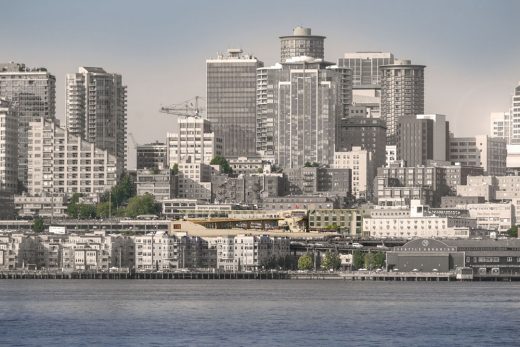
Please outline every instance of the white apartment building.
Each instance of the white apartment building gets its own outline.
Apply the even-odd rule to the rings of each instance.
[[[18,122],[17,115],[12,104],[8,101],[0,98],[0,183],[0,191],[10,194],[14,194],[17,190],[18,182]]]
[[[108,153],[117,157],[122,169],[126,167],[127,123],[126,96],[126,87],[122,83],[122,75],[113,73],[108,73],[101,67],[79,67],[78,72],[66,75],[66,128],[72,134],[92,143],[98,148],[109,151]]]
[[[512,97],[510,112],[511,128],[511,135],[510,144],[517,145],[515,144],[520,144],[520,82],[515,88],[514,93]]]
[[[234,244],[235,236],[221,236],[216,239],[217,251],[217,266],[218,270],[231,271],[235,270],[234,255]]]
[[[167,140],[168,161],[170,169],[175,164],[183,162],[200,163],[209,165],[212,159],[217,155],[221,155],[223,143],[222,138],[218,137],[211,130],[211,125],[208,120],[197,117],[178,117],[178,133],[167,133]]]
[[[479,135],[472,137],[450,137],[450,156],[449,160],[452,162],[458,162],[462,165],[467,166],[479,166],[483,168],[486,175],[505,175],[506,171],[506,159],[507,153],[506,144],[506,140],[501,138],[493,138],[487,135]]]
[[[269,259],[283,257],[290,254],[290,240],[285,237],[270,237],[266,235],[257,236],[251,235],[238,235],[234,236],[221,236],[216,239],[217,253],[217,268],[226,271],[245,271],[262,269],[262,267]]]
[[[335,152],[334,161],[334,168],[351,169],[352,171],[351,180],[352,194],[357,198],[370,198],[372,194],[372,186],[374,178],[376,174],[376,170],[373,159],[373,154],[371,151],[363,150],[359,147],[352,147],[352,150],[347,152]]]
[[[136,270],[160,270],[174,268],[178,268],[179,244],[179,238],[171,236],[164,232],[158,232],[148,235],[140,235],[133,238],[135,245],[135,258],[134,262]]]
[[[58,193],[83,193],[87,195],[93,195],[100,194],[108,190],[117,183],[117,178],[120,173],[116,157],[109,154],[107,150],[102,150],[76,136],[71,135],[68,131],[60,127],[54,122],[42,119],[40,122],[31,122],[29,134],[29,168],[28,191],[30,195],[42,195]]]

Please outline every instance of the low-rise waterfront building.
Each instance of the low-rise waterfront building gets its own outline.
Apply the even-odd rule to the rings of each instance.
[[[360,237],[362,233],[362,218],[369,212],[362,209],[310,209],[308,215],[308,220],[309,230],[324,231],[337,231],[342,234],[356,237]]]
[[[472,274],[471,278],[490,278],[520,274],[520,239],[494,240],[443,240],[420,239],[411,241],[400,247],[395,247],[386,253],[386,265],[388,271],[411,272],[445,272],[454,271],[458,268],[469,268]]]

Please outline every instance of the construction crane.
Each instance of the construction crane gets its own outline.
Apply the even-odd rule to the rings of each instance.
[[[191,116],[196,117],[201,117],[201,112],[206,109],[199,104],[199,100],[204,100],[204,98],[197,96],[193,98],[185,101],[181,103],[168,106],[161,107],[160,112],[176,116],[187,117]]]

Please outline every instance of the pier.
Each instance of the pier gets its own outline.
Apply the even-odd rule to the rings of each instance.
[[[40,279],[44,280],[51,279],[57,279],[61,280],[76,279],[113,280],[183,280],[187,279],[194,280],[256,280],[271,280],[288,279],[288,273],[275,271],[273,272],[234,272],[190,271],[160,272],[112,272],[90,271],[60,272],[62,271],[53,272],[41,271],[2,271],[0,274],[0,280],[5,279],[21,280],[30,279]]]

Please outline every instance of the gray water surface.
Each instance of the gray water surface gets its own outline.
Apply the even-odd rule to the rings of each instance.
[[[116,346],[124,345],[139,346],[201,345],[206,346],[466,346],[520,345],[519,331],[520,327],[520,283],[408,283],[329,281],[182,280],[5,280],[0,282],[0,346],[89,346],[93,345]]]

